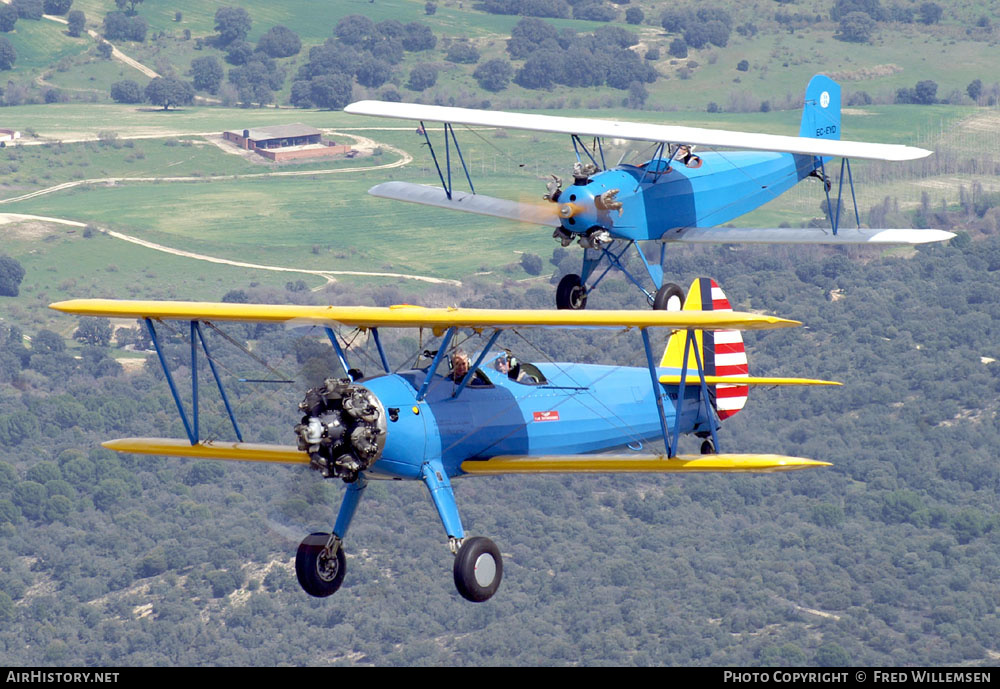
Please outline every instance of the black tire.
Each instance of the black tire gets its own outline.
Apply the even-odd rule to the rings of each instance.
[[[490,539],[483,537],[474,537],[465,541],[455,558],[454,567],[454,580],[459,593],[466,599],[472,602],[484,602],[495,594],[501,582],[503,571],[502,558],[498,548]]]
[[[314,597],[328,597],[340,588],[346,573],[346,560],[343,547],[339,547],[333,560],[321,556],[330,537],[330,533],[312,533],[299,544],[296,557],[296,572],[299,583],[305,592]]]
[[[716,449],[711,439],[710,438],[704,440],[701,445],[701,449],[700,450],[702,455],[716,454]]]
[[[587,294],[585,286],[582,283],[579,275],[575,274],[568,274],[561,279],[557,288],[556,297],[557,309],[580,310],[585,309],[587,301]]]
[[[653,306],[654,310],[679,311],[682,309],[685,297],[683,289],[679,286],[673,283],[665,283],[657,292],[654,298]]]

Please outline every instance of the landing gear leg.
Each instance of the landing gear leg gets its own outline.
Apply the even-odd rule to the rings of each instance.
[[[453,569],[455,584],[459,594],[471,602],[482,602],[493,596],[498,589],[502,575],[502,560],[498,547],[485,537],[464,538],[464,532],[449,479],[441,462],[433,459],[422,467],[423,478],[449,538],[449,545],[455,557]]]
[[[333,533],[318,532],[308,536],[300,543],[296,556],[296,575],[301,587],[309,595],[317,597],[328,597],[339,589],[346,573],[346,560],[342,543],[366,485],[366,480],[362,474],[355,482],[349,484],[340,508]]]

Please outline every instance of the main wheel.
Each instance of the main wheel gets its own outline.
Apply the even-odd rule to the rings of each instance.
[[[673,283],[665,283],[657,292],[654,298],[653,307],[655,310],[676,311],[681,311],[684,303],[684,293],[682,288]]]
[[[327,597],[336,592],[342,584],[346,571],[346,560],[343,547],[338,547],[335,557],[329,558],[323,554],[330,537],[330,533],[312,533],[299,544],[296,557],[296,572],[299,583],[305,592],[314,597]]]
[[[575,274],[568,274],[561,279],[557,288],[556,297],[557,309],[581,310],[585,309],[587,301],[587,293],[579,275]]]
[[[702,442],[700,451],[702,455],[716,454],[716,449],[711,439],[707,438]]]
[[[501,582],[503,571],[502,559],[498,548],[490,539],[483,537],[475,537],[466,540],[455,557],[454,568],[454,580],[459,593],[466,599],[473,602],[484,602],[495,594]]]

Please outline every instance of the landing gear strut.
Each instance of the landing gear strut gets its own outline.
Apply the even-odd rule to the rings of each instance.
[[[474,537],[464,541],[456,556],[453,569],[455,584],[460,594],[466,599],[473,602],[484,602],[495,594],[501,582],[503,571],[502,558],[498,548],[490,539],[483,537]]]

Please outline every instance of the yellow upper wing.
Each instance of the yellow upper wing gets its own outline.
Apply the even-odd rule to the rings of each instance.
[[[484,328],[506,328],[536,326],[561,327],[666,327],[680,329],[729,330],[733,329],[750,330],[798,326],[801,322],[770,316],[743,312],[626,310],[538,310],[447,308],[429,308],[405,305],[385,307],[284,305],[92,299],[79,299],[53,303],[49,307],[62,312],[78,315],[154,319],[313,323],[321,325],[339,324],[363,328],[386,327],[424,327],[438,329],[453,327]]]

